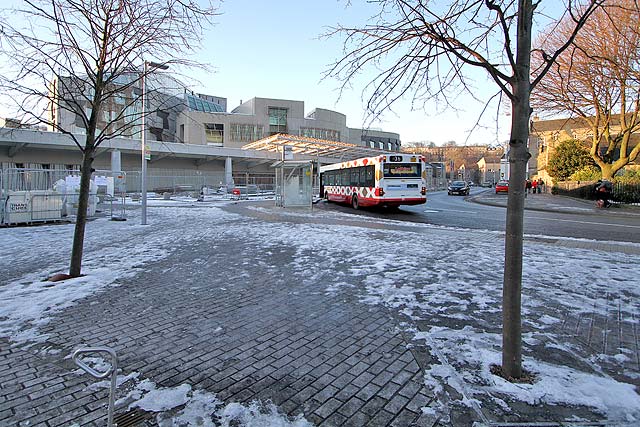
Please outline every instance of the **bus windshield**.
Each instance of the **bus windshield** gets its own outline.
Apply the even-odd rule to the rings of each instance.
[[[383,168],[383,176],[386,178],[421,178],[421,167],[420,163],[384,163]]]

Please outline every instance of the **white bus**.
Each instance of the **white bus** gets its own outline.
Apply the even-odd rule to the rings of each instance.
[[[372,206],[384,206],[394,208],[403,205],[426,204],[426,170],[425,159],[422,155],[397,153],[358,159],[324,166],[320,167],[320,195],[329,201],[351,204],[353,208]]]

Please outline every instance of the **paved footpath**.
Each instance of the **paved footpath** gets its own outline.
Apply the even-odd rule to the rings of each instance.
[[[432,398],[424,387],[420,365],[397,327],[398,321],[382,307],[359,304],[344,294],[330,296],[321,287],[314,293],[285,267],[294,261],[292,251],[286,247],[273,248],[270,261],[284,268],[265,270],[250,241],[228,236],[222,249],[213,242],[201,242],[177,249],[170,259],[147,265],[145,275],[122,280],[116,291],[98,293],[67,309],[40,331],[51,335],[45,344],[29,347],[13,346],[5,339],[0,339],[0,425],[39,426],[104,425],[107,391],[90,387],[93,380],[79,373],[67,356],[84,343],[105,345],[116,348],[124,374],[135,372],[163,387],[174,387],[186,382],[196,388],[214,392],[224,401],[247,403],[254,400],[271,401],[289,415],[303,414],[307,420],[321,426],[430,426],[435,419],[422,415],[420,408],[428,405]]]
[[[595,201],[549,194],[551,193],[543,193],[539,194],[528,194],[525,200],[525,210],[544,211],[563,213],[573,213],[585,215],[612,216],[626,216],[640,219],[640,206],[634,205],[615,204],[610,208],[604,209],[595,207]],[[507,194],[495,194],[493,190],[488,189],[479,193],[475,193],[471,196],[467,197],[468,201],[495,206],[506,207],[508,198]]]
[[[5,339],[0,339],[0,426],[33,426],[104,425],[107,390],[90,386],[93,381],[77,372],[68,355],[81,345],[100,343],[117,349],[124,375],[135,372],[165,388],[185,384],[214,393],[225,402],[273,401],[283,413],[293,416],[300,414],[317,426],[423,426],[444,425],[469,426],[483,417],[469,408],[458,409],[446,422],[420,410],[433,404],[435,398],[424,384],[424,368],[434,356],[405,336],[401,324],[408,319],[386,309],[383,305],[359,304],[357,292],[327,293],[322,286],[315,291],[288,267],[295,262],[293,250],[285,245],[274,245],[268,254],[256,254],[252,240],[227,234],[223,241],[205,240],[178,245],[170,258],[146,265],[144,274],[120,280],[116,291],[96,293],[59,314],[40,331],[49,334],[47,342],[33,346],[14,346]],[[237,204],[227,210],[251,217],[262,228],[284,220],[278,213],[251,213]],[[336,264],[325,274],[338,275],[351,269],[352,265]],[[154,425],[150,414],[137,413],[142,425]],[[416,326],[428,328],[427,318]],[[285,218],[295,227],[296,218]]]

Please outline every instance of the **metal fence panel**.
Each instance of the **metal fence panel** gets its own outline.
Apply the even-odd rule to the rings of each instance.
[[[0,225],[10,225],[49,221],[58,221],[75,214],[79,197],[78,189],[80,180],[79,171],[75,170],[55,169],[36,169],[12,168],[0,170]],[[125,174],[121,172],[103,171],[95,171],[92,180],[89,198],[88,216],[91,217],[102,211],[99,203],[108,197],[112,198],[116,195],[122,199],[122,209],[124,209],[124,201],[126,186]]]
[[[0,225],[28,223],[42,221],[54,221],[63,219],[68,216],[74,216],[77,210],[78,192],[69,189],[79,188],[80,170],[54,169],[2,168],[0,172]],[[225,185],[225,172],[204,173],[184,171],[179,175],[176,171],[158,170],[153,172],[147,177],[148,191],[159,193],[186,193],[195,196],[206,193],[225,193],[232,194],[233,189],[237,188],[239,195],[256,195],[273,194],[275,186],[275,173],[233,173],[233,185]],[[97,170],[93,172],[88,213],[90,217],[102,214],[109,215],[114,219],[122,219],[126,217],[126,207],[138,204],[141,191],[141,171],[123,171]]]
[[[551,193],[590,200],[596,200],[595,188],[597,184],[597,181],[564,181],[555,183]],[[636,184],[614,183],[613,190],[613,200],[621,203],[634,204],[640,203],[640,184]]]

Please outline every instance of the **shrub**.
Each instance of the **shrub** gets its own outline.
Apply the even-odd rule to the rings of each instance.
[[[582,169],[595,165],[595,164],[588,151],[580,141],[572,139],[560,142],[555,149],[548,162],[547,169],[549,175],[557,181],[565,181],[574,173]]]
[[[640,170],[634,169],[626,169],[621,173],[616,175],[615,179],[615,183],[636,185],[640,185]]]
[[[602,174],[599,168],[593,165],[589,165],[573,173],[570,177],[570,181],[596,181],[602,178]]]

